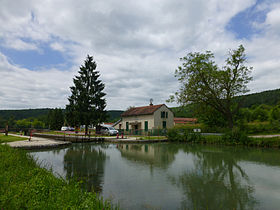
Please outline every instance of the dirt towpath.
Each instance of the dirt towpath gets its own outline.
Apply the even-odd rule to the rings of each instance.
[[[30,142],[29,140],[18,141],[5,143],[15,148],[32,149],[40,149],[60,147],[64,146],[71,145],[71,142],[57,141],[51,139],[38,137],[31,137],[31,138]],[[28,136],[23,136],[12,134],[8,134],[14,136],[28,138]]]

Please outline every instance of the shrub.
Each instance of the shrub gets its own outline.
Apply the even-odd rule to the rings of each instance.
[[[248,134],[252,134],[269,133],[276,133],[280,131],[280,122],[274,120],[270,122],[260,122],[248,123],[246,126],[246,130]]]
[[[246,145],[248,145],[251,140],[245,132],[240,130],[239,128],[235,128],[231,131],[226,133],[222,136],[222,140],[226,143],[235,144],[241,144],[239,143]]]
[[[168,140],[173,141],[193,142],[197,142],[202,140],[203,138],[200,133],[194,133],[193,131],[193,127],[185,126],[176,126],[168,130],[167,135]]]

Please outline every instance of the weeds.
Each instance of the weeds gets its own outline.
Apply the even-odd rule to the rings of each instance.
[[[24,151],[13,149],[6,145],[0,145],[0,160],[1,158],[0,167],[0,209],[111,209],[110,203],[100,198],[94,193],[83,191],[78,183],[74,181],[69,181],[68,184],[65,180],[56,177],[50,172],[45,169],[39,168],[34,160]]]

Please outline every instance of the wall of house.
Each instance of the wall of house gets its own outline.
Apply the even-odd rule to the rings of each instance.
[[[121,129],[126,129],[126,122],[128,122],[129,124],[129,131],[130,130],[132,129],[132,125],[131,127],[130,123],[137,122],[138,122],[142,125],[137,129],[141,129],[144,130],[145,128],[145,121],[148,121],[148,129],[152,129],[154,126],[154,119],[153,115],[143,115],[139,116],[134,116],[126,117],[122,117],[122,121],[120,122],[122,125]],[[115,125],[117,126],[113,126],[117,129],[119,129],[119,124]]]
[[[167,128],[172,128],[174,125],[174,116],[173,112],[164,105],[165,106],[162,106],[157,110],[154,112],[155,124],[155,128],[157,128],[162,129],[163,127],[163,121],[166,121],[166,128],[169,129]],[[168,112],[168,118],[164,117],[166,118],[161,118],[161,112],[163,111]]]

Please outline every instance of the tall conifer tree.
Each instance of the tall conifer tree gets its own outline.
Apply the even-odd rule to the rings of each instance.
[[[67,121],[70,125],[74,126],[85,125],[85,133],[87,136],[88,130],[88,126],[91,124],[95,126],[105,121],[107,116],[105,109],[106,105],[106,102],[104,98],[106,94],[103,92],[105,85],[98,79],[100,75],[96,68],[97,66],[95,61],[93,61],[93,57],[88,55],[84,63],[80,68],[79,72],[79,76],[75,76],[73,80],[74,86],[70,87],[72,95],[68,99],[69,103],[66,107],[66,115]]]

